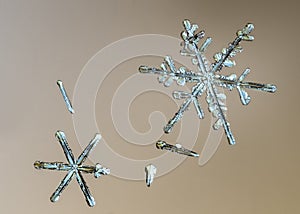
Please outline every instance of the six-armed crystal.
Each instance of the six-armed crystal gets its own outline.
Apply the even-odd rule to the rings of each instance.
[[[271,84],[263,84],[243,81],[249,73],[251,69],[247,68],[238,78],[236,74],[224,75],[219,74],[223,67],[234,67],[235,61],[231,59],[243,50],[239,43],[242,41],[253,41],[254,37],[250,34],[254,28],[254,25],[249,23],[241,30],[237,31],[235,40],[230,43],[228,47],[219,52],[214,55],[214,63],[209,64],[204,54],[212,39],[208,38],[199,46],[199,40],[203,38],[205,34],[204,31],[196,32],[199,26],[195,24],[191,24],[189,20],[183,20],[184,30],[181,34],[183,48],[180,55],[191,57],[193,63],[196,67],[196,71],[192,71],[184,67],[176,68],[175,64],[170,56],[166,56],[164,61],[159,68],[150,67],[143,65],[138,68],[141,73],[159,74],[158,81],[168,87],[175,81],[178,85],[182,86],[189,82],[194,84],[190,92],[178,91],[173,92],[174,99],[184,99],[183,103],[173,117],[169,121],[164,128],[165,133],[169,133],[177,122],[181,120],[183,114],[192,103],[194,105],[198,116],[200,119],[204,118],[204,112],[199,102],[199,97],[206,93],[206,100],[209,110],[216,119],[213,128],[217,131],[222,125],[230,145],[235,144],[235,140],[226,117],[227,108],[225,104],[226,95],[217,88],[219,87],[231,90],[236,88],[238,92],[243,105],[247,105],[250,101],[250,97],[244,89],[253,89],[272,93],[276,91],[276,86]]]
[[[94,177],[97,178],[102,175],[106,175],[110,173],[110,170],[101,166],[98,162],[95,166],[91,166],[83,165],[84,162],[92,150],[100,140],[102,135],[96,134],[94,138],[90,142],[80,155],[76,161],[74,157],[72,151],[69,146],[67,142],[65,134],[61,131],[57,131],[55,135],[61,146],[67,159],[68,163],[56,162],[48,162],[36,161],[33,166],[37,169],[45,169],[63,171],[68,171],[67,175],[66,175],[57,188],[50,198],[51,202],[57,202],[62,192],[67,186],[71,180],[74,174],[80,187],[84,195],[89,206],[95,206],[95,201],[90,192],[87,185],[82,176],[81,172],[94,174]]]

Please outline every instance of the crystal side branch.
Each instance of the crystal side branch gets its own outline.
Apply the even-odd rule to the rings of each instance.
[[[183,103],[173,117],[169,121],[164,128],[165,133],[170,133],[174,125],[182,118],[184,113],[192,103],[195,107],[197,114],[200,119],[204,119],[204,112],[199,102],[198,98],[206,92],[206,100],[209,110],[216,119],[213,128],[217,131],[222,125],[230,145],[235,144],[235,140],[226,117],[227,108],[225,105],[226,95],[220,92],[218,88],[224,88],[230,90],[237,89],[243,105],[248,105],[251,99],[245,89],[252,89],[260,91],[275,93],[277,87],[272,84],[263,84],[244,81],[245,77],[249,74],[250,70],[248,67],[238,78],[236,74],[224,75],[219,74],[223,67],[234,67],[235,61],[231,59],[238,53],[242,52],[243,48],[239,45],[243,41],[253,41],[254,37],[250,34],[254,28],[254,25],[249,23],[243,29],[236,31],[236,38],[231,42],[227,48],[223,48],[221,52],[214,54],[214,62],[210,64],[204,54],[212,40],[209,36],[199,47],[199,42],[205,35],[204,31],[196,32],[199,25],[191,24],[189,20],[183,20],[184,30],[181,34],[183,40],[182,45],[181,55],[191,57],[192,62],[197,68],[196,72],[189,70],[185,67],[181,67],[177,69],[171,57],[166,56],[160,68],[149,67],[143,65],[138,68],[141,73],[150,73],[159,75],[158,79],[159,83],[163,83],[165,87],[169,86],[175,81],[178,85],[183,86],[187,83],[195,83],[190,92],[178,91],[173,92],[174,99],[184,99]]]
[[[94,138],[90,142],[80,155],[76,161],[74,157],[72,151],[69,146],[67,142],[65,134],[61,131],[57,131],[55,135],[61,146],[67,159],[68,163],[56,162],[48,162],[36,161],[33,166],[37,169],[44,169],[62,171],[68,171],[67,175],[63,179],[55,191],[50,198],[51,202],[57,202],[62,192],[67,186],[71,180],[74,174],[80,187],[86,199],[87,204],[92,207],[95,205],[95,201],[91,194],[87,185],[81,173],[81,172],[93,174],[95,178],[101,177],[99,176],[104,175],[110,174],[110,169],[102,167],[98,162],[95,166],[82,165],[92,150],[100,140],[102,135],[96,134]]]

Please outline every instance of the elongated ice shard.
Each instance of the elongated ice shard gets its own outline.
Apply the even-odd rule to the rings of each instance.
[[[157,149],[165,150],[173,152],[184,155],[194,157],[199,157],[199,154],[191,150],[189,150],[185,148],[180,144],[178,144],[172,145],[165,142],[166,141],[159,140],[156,144]]]
[[[152,183],[154,179],[155,175],[157,171],[156,167],[154,165],[150,164],[145,167],[146,179],[146,184],[149,188]]]
[[[65,89],[62,81],[60,80],[58,80],[57,83],[58,86],[65,102],[68,110],[71,114],[75,114],[73,113],[75,112],[73,108],[70,100]]]

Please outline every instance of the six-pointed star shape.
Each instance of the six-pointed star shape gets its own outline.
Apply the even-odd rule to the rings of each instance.
[[[90,142],[80,155],[77,160],[75,160],[72,151],[69,146],[67,142],[66,137],[63,131],[57,131],[55,135],[57,139],[61,145],[68,162],[68,164],[60,162],[48,162],[36,161],[33,166],[37,169],[46,169],[62,171],[68,171],[67,175],[66,175],[57,188],[50,198],[51,201],[54,202],[58,201],[60,195],[69,183],[74,174],[80,187],[85,196],[87,204],[91,207],[95,205],[95,201],[90,192],[82,176],[81,172],[89,173],[93,173],[96,179],[102,175],[106,175],[110,173],[110,170],[101,166],[98,162],[95,166],[90,166],[82,165],[95,145],[99,142],[101,138],[101,134],[96,134],[94,138]]]

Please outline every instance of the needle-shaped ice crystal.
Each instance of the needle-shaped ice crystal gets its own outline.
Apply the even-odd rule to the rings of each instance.
[[[190,105],[193,104],[200,119],[204,118],[204,112],[199,102],[198,98],[205,94],[209,110],[216,119],[213,128],[218,130],[222,125],[230,145],[235,144],[235,140],[226,117],[227,108],[225,105],[226,96],[218,88],[223,88],[231,90],[237,89],[243,106],[250,103],[250,97],[245,89],[254,89],[259,91],[275,93],[277,87],[272,84],[265,84],[243,81],[249,73],[251,69],[247,68],[238,79],[236,74],[225,75],[217,74],[225,67],[233,67],[236,63],[232,58],[243,50],[240,44],[243,41],[253,41],[254,37],[250,33],[254,30],[254,25],[249,23],[242,29],[237,31],[235,39],[225,48],[214,55],[214,62],[210,64],[204,54],[206,50],[211,43],[212,39],[208,38],[199,46],[200,39],[204,37],[204,30],[197,33],[198,25],[191,24],[189,20],[183,20],[184,30],[181,34],[183,40],[182,45],[181,55],[191,57],[193,63],[196,67],[196,71],[191,71],[184,67],[176,68],[175,64],[170,56],[166,56],[160,68],[149,67],[144,65],[140,66],[139,71],[142,73],[150,73],[159,75],[158,81],[168,88],[174,80],[178,85],[182,86],[188,83],[195,83],[190,92],[174,91],[172,96],[176,99],[184,99],[183,103],[173,117],[169,121],[164,128],[165,133],[169,133],[177,122],[181,120],[185,111],[187,111]]]
[[[154,165],[150,164],[145,167],[146,179],[146,184],[149,188],[152,183],[154,179],[155,175],[157,171],[156,167]]]
[[[165,142],[166,141],[158,140],[156,144],[157,149],[166,150],[180,154],[193,157],[199,157],[199,154],[193,151],[189,150],[185,148],[180,144],[178,144],[172,145]]]
[[[68,110],[71,114],[74,114],[74,110],[72,106],[71,102],[67,94],[62,81],[60,80],[58,80],[57,83],[58,86],[65,102]]]
[[[83,165],[84,162],[92,150],[100,140],[102,135],[96,134],[94,138],[90,142],[80,155],[77,160],[74,157],[72,151],[69,146],[67,142],[65,134],[61,131],[57,131],[55,135],[61,146],[67,159],[68,163],[58,162],[50,162],[36,161],[33,166],[37,169],[44,169],[62,171],[67,171],[67,175],[66,175],[50,198],[51,202],[57,202],[62,192],[67,186],[71,180],[74,174],[80,187],[85,197],[87,204],[92,207],[95,205],[95,201],[91,194],[87,185],[82,176],[81,172],[93,174],[96,179],[102,175],[106,175],[110,174],[110,170],[104,167],[97,163],[95,166],[91,166]]]

